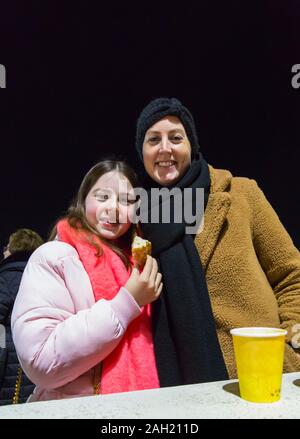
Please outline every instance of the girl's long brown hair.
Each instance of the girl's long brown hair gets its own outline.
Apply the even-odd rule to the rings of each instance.
[[[129,251],[133,235],[135,231],[135,226],[133,223],[127,233],[118,239],[117,244],[100,236],[99,231],[88,223],[85,212],[85,201],[87,196],[91,189],[101,176],[109,172],[114,171],[118,172],[126,177],[131,184],[133,188],[138,187],[138,179],[135,172],[125,161],[117,160],[103,160],[92,167],[88,172],[83,179],[77,194],[68,209],[66,216],[57,220],[49,235],[49,241],[54,240],[57,235],[57,224],[62,218],[66,219],[71,227],[84,232],[88,243],[94,246],[96,250],[96,255],[100,257],[104,251],[94,239],[95,235],[104,243],[114,251],[121,259],[127,269],[131,267],[128,250]]]

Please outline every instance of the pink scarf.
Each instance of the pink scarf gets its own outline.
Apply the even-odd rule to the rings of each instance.
[[[151,328],[151,306],[147,305],[142,308],[142,314],[134,319],[128,327],[122,339],[118,345],[102,362],[101,389],[101,394],[156,388],[160,387],[156,367]],[[101,241],[95,234],[93,237],[103,250],[102,256],[95,256],[96,249],[86,241],[84,232],[75,229],[70,226],[67,220],[61,220],[57,226],[59,239],[73,246],[77,251],[85,269],[89,276],[96,301],[102,299],[111,300],[125,284],[130,276],[130,272],[116,253]]]

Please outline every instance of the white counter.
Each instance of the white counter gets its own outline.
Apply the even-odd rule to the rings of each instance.
[[[105,419],[168,419],[234,418],[300,418],[300,373],[284,374],[282,384],[281,401],[269,404],[257,404],[244,401],[239,396],[238,385],[236,380],[182,386],[134,392],[71,399],[5,406],[0,407],[0,418],[13,418],[26,419],[51,418],[70,419],[74,418]]]

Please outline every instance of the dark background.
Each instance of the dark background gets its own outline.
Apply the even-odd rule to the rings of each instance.
[[[256,179],[300,249],[299,205],[300,113],[300,90],[292,87],[292,66],[300,62],[300,6],[298,0],[241,1],[147,2],[135,5],[131,2],[99,2],[97,7],[90,2],[71,3],[45,2],[12,2],[1,5],[0,32],[0,63],[5,65],[7,72],[7,89],[0,89],[1,199],[0,244],[6,244],[9,234],[21,227],[35,228],[45,239],[50,226],[65,210],[88,169],[106,152],[122,153],[134,166],[138,166],[134,147],[135,125],[139,113],[149,100],[160,96],[177,97],[192,111],[196,122],[202,150],[208,162],[216,167],[229,169],[233,174]]]

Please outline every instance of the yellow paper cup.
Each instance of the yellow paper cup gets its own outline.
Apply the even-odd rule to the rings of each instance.
[[[269,403],[277,401],[280,399],[284,352],[285,338],[287,331],[275,328],[259,327],[250,327],[246,328],[234,328],[230,332],[233,337],[233,342],[241,397],[246,400],[259,403]]]

